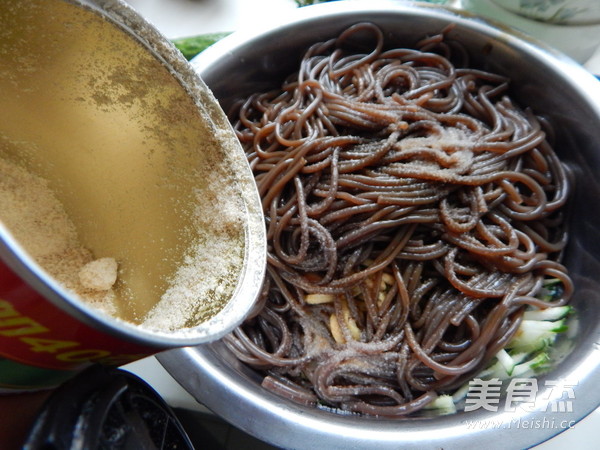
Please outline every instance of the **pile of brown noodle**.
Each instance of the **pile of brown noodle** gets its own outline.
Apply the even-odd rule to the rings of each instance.
[[[442,392],[451,392],[483,368],[516,332],[526,305],[543,308],[551,306],[535,297],[547,277],[561,280],[564,293],[550,305],[566,303],[573,289],[565,268],[557,260],[566,242],[559,209],[565,202],[569,188],[565,171],[547,140],[542,125],[531,113],[520,109],[507,97],[508,79],[475,69],[456,67],[450,60],[454,44],[442,34],[421,41],[416,50],[397,48],[385,51],[381,29],[366,22],[350,27],[337,38],[311,46],[302,59],[299,70],[276,91],[253,95],[241,103],[232,120],[250,161],[262,199],[268,233],[268,273],[260,301],[252,316],[225,341],[239,359],[264,373],[264,386],[296,401],[374,415],[401,416],[422,408]],[[344,50],[355,34],[376,36],[376,46],[368,53]]]

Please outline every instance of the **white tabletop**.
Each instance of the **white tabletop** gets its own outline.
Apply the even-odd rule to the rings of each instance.
[[[297,7],[294,0],[125,0],[136,10],[163,33],[168,38],[186,37],[211,32],[233,31],[249,23],[257,27],[274,19]],[[153,356],[124,367],[149,382],[153,387],[171,406],[207,412],[206,408],[193,399],[166,371]],[[590,450],[598,448],[597,431],[600,427],[600,408],[579,423],[575,427],[536,447],[536,450],[562,450],[569,447],[581,450]],[[600,74],[600,48],[589,61],[585,62],[584,66],[596,74]]]

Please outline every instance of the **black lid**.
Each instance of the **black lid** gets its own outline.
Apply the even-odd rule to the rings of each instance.
[[[44,404],[33,425],[23,449],[63,450],[70,449],[109,449],[114,450],[135,448],[169,450],[194,448],[174,413],[161,397],[142,379],[126,371],[98,366],[92,366],[58,388]]]

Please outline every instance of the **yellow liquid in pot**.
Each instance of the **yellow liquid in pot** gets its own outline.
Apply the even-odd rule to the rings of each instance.
[[[17,163],[47,180],[76,226],[82,244],[97,257],[114,257],[119,263],[119,277],[115,287],[118,298],[118,317],[139,323],[166,290],[192,243],[221,238],[231,243],[230,250],[241,258],[243,251],[243,229],[228,230],[227,235],[203,236],[193,215],[203,214],[198,192],[205,188],[207,171],[221,171],[228,177],[213,130],[201,120],[194,102],[166,67],[130,36],[93,12],[61,1],[37,1],[3,0],[0,8],[0,156]],[[234,286],[230,282],[218,299],[212,299],[211,314],[219,310],[231,295]],[[239,275],[229,267],[222,275],[234,279]]]

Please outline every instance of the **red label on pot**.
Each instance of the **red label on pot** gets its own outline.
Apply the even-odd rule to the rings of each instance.
[[[52,325],[53,329],[25,313],[17,310],[13,304],[0,298],[0,354],[5,357],[10,358],[22,363],[29,363],[41,367],[61,369],[74,369],[93,361],[113,365],[119,365],[139,359],[148,353],[123,354],[121,349],[116,353],[106,347],[106,342],[100,347],[89,347],[74,334],[72,338],[62,338],[59,329],[69,325],[63,322],[60,326],[57,322]],[[118,347],[128,347],[128,345],[121,345]],[[77,327],[77,323],[70,325]]]
[[[122,339],[118,336],[92,327],[57,307],[34,290],[0,261],[0,356],[19,363],[46,369],[66,371],[78,371],[92,363],[100,363],[110,365],[121,365],[154,353],[158,350]]]

